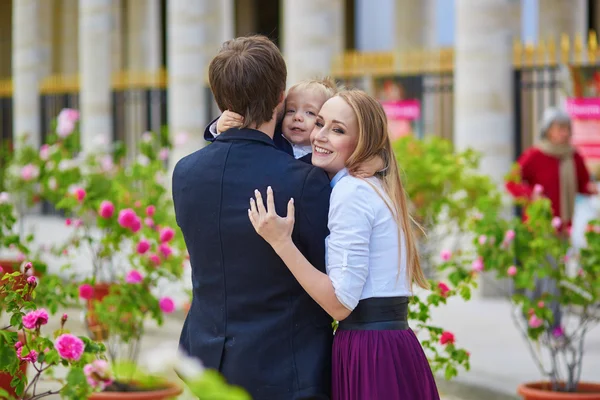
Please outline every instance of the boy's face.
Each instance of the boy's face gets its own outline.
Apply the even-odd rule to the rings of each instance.
[[[327,99],[325,95],[317,90],[309,90],[294,90],[289,93],[286,99],[285,106],[285,113],[282,125],[282,134],[292,143],[298,145],[311,145],[310,135],[315,125],[316,119],[320,109]]]

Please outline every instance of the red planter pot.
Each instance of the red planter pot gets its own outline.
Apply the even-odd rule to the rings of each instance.
[[[105,392],[95,393],[90,396],[88,400],[159,400],[175,399],[183,392],[182,388],[174,383],[167,383],[165,388],[156,390],[136,392]]]
[[[533,382],[520,385],[517,390],[518,394],[525,400],[600,400],[600,383],[579,382],[579,383],[577,392],[556,392],[551,390],[552,386],[550,382]]]
[[[90,331],[91,335],[94,340],[105,340],[108,336],[108,332],[107,328],[99,323],[96,319],[94,309],[96,302],[99,302],[108,295],[112,284],[106,283],[98,283],[94,285],[94,290],[92,298],[87,300],[87,314],[86,321],[89,332]]]
[[[16,397],[15,389],[11,387],[10,384],[14,376],[10,374],[6,373],[0,373],[0,388],[8,392],[10,396]],[[19,370],[22,375],[27,374],[28,362],[21,362]],[[19,335],[19,340],[23,342],[24,340],[23,334],[21,331],[17,334]]]

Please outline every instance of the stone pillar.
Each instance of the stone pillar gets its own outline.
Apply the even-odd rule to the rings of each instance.
[[[513,86],[512,45],[520,12],[520,2],[511,0],[456,0],[456,30],[454,88],[454,142],[458,151],[471,148],[481,153],[480,171],[490,176],[500,187],[503,183],[505,174],[509,172],[514,160],[514,109]],[[481,295],[492,296],[499,294],[495,287],[506,285],[491,281],[491,277],[484,276],[481,286]],[[515,21],[512,25],[506,21]]]
[[[58,32],[58,41],[59,45],[56,54],[55,64],[58,71],[63,75],[67,75],[71,76],[77,74],[78,70],[78,40],[79,36],[78,27],[78,0],[60,0],[60,10],[57,28]]]
[[[123,57],[124,49],[123,42],[124,44],[123,25],[123,0],[112,0],[111,3],[112,26],[111,31],[111,53],[112,71],[117,72],[122,71],[124,67]],[[134,2],[139,2],[139,0]]]
[[[155,72],[159,70],[161,66],[162,47],[163,49],[160,15],[160,0],[145,0],[139,1],[129,2],[127,10],[126,55],[127,60],[126,64],[127,70],[134,71]]]
[[[113,14],[113,0],[79,0],[79,60],[80,82],[81,134],[82,147],[85,152],[107,149],[112,141],[111,77],[112,67],[112,38],[111,34],[114,27]]]
[[[588,25],[587,14],[588,13],[587,0],[571,0],[567,1],[559,0],[538,0],[538,7],[539,17],[538,26],[539,38],[546,41],[552,38],[558,45],[561,34],[568,34],[572,39],[577,35],[581,35],[585,41],[587,38]]]
[[[39,14],[39,18],[40,24],[39,28],[40,42],[40,62],[38,66],[41,80],[53,73],[53,57],[55,56],[54,47],[54,33],[55,25],[54,23],[55,9],[58,5],[56,0],[45,0],[40,1]]]
[[[305,79],[329,75],[331,72],[332,60],[344,51],[344,0],[285,0],[282,2],[283,8],[283,48],[286,59],[288,71],[288,86]]]
[[[14,125],[13,134],[15,138],[15,145],[19,144],[21,136],[27,135],[27,143],[36,147],[40,146],[41,138],[39,104],[39,83],[40,73],[39,64],[41,60],[40,43],[40,0],[21,0],[13,2],[12,40],[13,38],[12,60],[13,82],[13,121]]]
[[[221,43],[225,40],[223,22],[232,19],[232,8],[223,5],[231,1],[197,0],[170,0],[167,5],[168,11],[167,57],[169,86],[168,95],[169,113],[168,117],[170,134],[174,147],[169,161],[171,170],[178,160],[188,154],[204,146],[203,131],[209,121],[208,110],[210,103],[207,94],[207,72],[210,61],[217,52]]]
[[[398,51],[417,50],[434,47],[436,43],[436,19],[437,1],[433,0],[421,0],[417,1],[411,0],[395,0],[395,14],[394,23],[395,31],[394,50]]]

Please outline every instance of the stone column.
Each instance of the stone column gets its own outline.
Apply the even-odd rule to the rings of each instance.
[[[286,59],[288,71],[288,86],[305,79],[329,75],[331,72],[332,60],[344,51],[344,0],[285,0],[282,2],[283,8],[283,49]]]
[[[232,19],[231,7],[224,7],[224,3],[211,0],[169,0],[168,5],[168,32],[167,37],[169,90],[168,95],[169,113],[168,117],[170,133],[174,146],[169,162],[172,169],[178,160],[188,154],[204,146],[203,131],[209,121],[208,110],[210,103],[207,94],[207,72],[210,61],[217,52],[221,43],[225,40],[223,22]]]
[[[456,30],[454,86],[454,142],[458,151],[471,148],[481,153],[480,171],[490,176],[500,187],[503,183],[505,174],[509,172],[514,160],[514,110],[513,87],[512,45],[520,12],[520,2],[512,0],[456,0]],[[493,296],[498,294],[494,288],[503,284],[490,283],[491,277],[484,276],[480,292],[484,296]],[[506,21],[513,21],[512,25]]]
[[[78,27],[78,0],[60,0],[60,10],[57,29],[58,31],[58,38],[59,45],[56,54],[56,60],[55,64],[58,71],[63,75],[67,75],[71,76],[77,74],[78,70],[78,40],[79,36]]]
[[[40,62],[38,66],[41,80],[53,73],[53,57],[55,56],[54,47],[54,33],[55,25],[54,23],[55,9],[58,5],[56,0],[44,0],[39,2],[40,6],[38,11],[40,24],[39,28],[40,42]]]
[[[122,71],[124,67],[123,56],[124,52],[123,17],[123,0],[111,0],[111,7],[112,22],[111,35],[111,53],[112,71],[117,72]],[[133,2],[139,2],[139,0]]]
[[[394,23],[395,31],[394,50],[398,51],[417,50],[429,48],[435,46],[436,42],[436,15],[437,5],[435,0],[421,0],[417,1],[411,0],[395,0],[395,14]]]
[[[79,0],[79,60],[80,82],[81,134],[82,147],[85,152],[106,149],[112,141],[111,77],[112,67],[112,38],[111,34],[114,27],[113,14],[113,0]]]
[[[155,72],[159,70],[161,66],[161,56],[163,48],[160,15],[160,0],[145,0],[143,1],[136,1],[128,3],[127,15],[126,50],[127,61],[126,66],[128,70],[142,72]]]
[[[558,45],[561,34],[568,34],[572,39],[577,35],[582,35],[584,41],[587,40],[588,23],[587,18],[588,9],[587,4],[587,0],[571,0],[567,1],[559,0],[538,0],[539,21],[538,26],[539,38],[546,41],[552,38]]]
[[[39,83],[40,73],[39,64],[41,60],[40,43],[40,0],[21,0],[13,2],[12,40],[13,38],[12,60],[13,82],[13,121],[14,125],[13,134],[15,138],[15,145],[18,145],[22,136],[27,134],[27,143],[39,148],[41,140],[39,104]]]

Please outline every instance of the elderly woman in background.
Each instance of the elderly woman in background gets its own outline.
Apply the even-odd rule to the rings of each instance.
[[[575,208],[575,198],[578,193],[588,195],[597,193],[597,189],[594,183],[590,181],[590,175],[582,157],[571,144],[571,120],[567,112],[554,108],[545,110],[541,123],[540,141],[537,145],[525,151],[518,160],[520,168],[520,182],[508,182],[506,186],[509,192],[515,197],[532,201],[542,197],[546,197],[551,201],[554,217],[560,217],[562,223],[562,231],[566,233],[571,225]],[[544,293],[555,295],[559,292],[555,282],[548,278],[536,279],[536,290],[526,294],[532,299],[538,299]],[[555,336],[560,336],[561,328],[561,314],[559,305],[556,300],[550,304],[554,317],[552,329]],[[549,258],[550,263],[556,264],[555,259]]]

